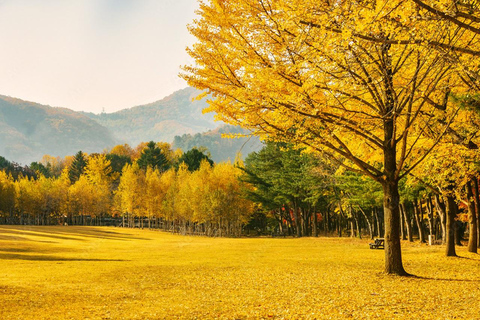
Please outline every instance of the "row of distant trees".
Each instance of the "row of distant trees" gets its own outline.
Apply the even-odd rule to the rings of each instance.
[[[201,233],[209,235],[239,235],[251,211],[251,203],[241,197],[243,184],[238,182],[239,169],[230,163],[214,164],[204,150],[194,148],[184,153],[173,151],[167,143],[144,142],[134,150],[127,145],[116,146],[110,152],[88,155],[80,151],[74,156],[61,159],[46,156],[40,163],[33,163],[28,167],[22,167],[4,160],[3,169],[0,173],[0,208],[1,222],[6,223],[48,225],[52,224],[85,225],[120,224],[124,226],[157,227],[177,232]]]

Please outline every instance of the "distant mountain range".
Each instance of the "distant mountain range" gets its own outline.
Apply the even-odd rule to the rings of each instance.
[[[55,108],[4,96],[0,96],[0,155],[10,160],[28,165],[31,161],[39,161],[44,154],[48,154],[56,156],[62,156],[73,154],[80,149],[88,153],[101,151],[106,147],[115,145],[117,141],[109,130],[97,122],[82,114],[65,108]]]
[[[207,106],[205,100],[192,100],[200,93],[196,89],[188,88],[176,92],[157,102],[112,113],[97,114],[73,111],[68,109],[48,106],[0,95],[0,155],[12,161],[26,164],[40,160],[44,154],[63,157],[67,155],[72,155],[81,150],[88,153],[101,152],[118,144],[128,143],[133,147],[144,141],[157,141],[172,142],[175,138],[174,146],[185,151],[193,147],[207,146],[215,161],[234,160],[236,154],[247,139],[220,139],[221,133],[231,129],[238,133],[239,128],[225,127],[223,123],[214,122],[212,114],[202,114],[202,109]],[[258,150],[260,145],[253,143],[252,148]]]
[[[84,113],[89,117],[110,130],[117,139],[123,142],[126,142],[133,146],[145,141],[158,141],[171,142],[176,135],[193,134],[210,130],[219,126],[220,124],[214,122],[213,114],[202,114],[202,109],[207,106],[206,100],[193,100],[201,92],[193,88],[187,88],[176,92],[159,101],[149,104],[135,107],[108,114],[104,113],[98,115],[91,113]]]

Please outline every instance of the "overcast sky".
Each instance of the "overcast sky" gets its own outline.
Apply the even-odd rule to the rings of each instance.
[[[100,113],[104,107],[106,113],[156,101],[188,85],[178,77],[179,66],[191,62],[184,48],[194,42],[194,38],[188,33],[186,25],[195,18],[196,0],[0,0],[0,94],[49,105]]]

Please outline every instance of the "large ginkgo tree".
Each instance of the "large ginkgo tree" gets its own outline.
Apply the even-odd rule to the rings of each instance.
[[[472,89],[478,67],[479,45],[474,32],[457,23],[468,18],[446,19],[438,13],[449,9],[448,4],[455,1],[359,0],[208,0],[200,1],[199,18],[190,25],[190,31],[198,41],[187,50],[194,59],[194,64],[184,67],[182,76],[191,85],[212,94],[207,111],[215,111],[218,119],[252,129],[258,135],[268,135],[271,139],[298,143],[326,156],[351,170],[363,173],[382,184],[384,192],[385,229],[385,271],[390,274],[407,275],[402,263],[399,230],[399,204],[398,181],[416,167],[444,136],[458,111],[447,99],[452,92],[464,94]],[[476,25],[478,21],[469,20],[468,25]]]

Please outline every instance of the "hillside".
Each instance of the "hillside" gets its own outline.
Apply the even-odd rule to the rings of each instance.
[[[231,160],[233,162],[237,154],[240,153],[243,159],[251,152],[260,150],[263,146],[259,138],[255,136],[238,138],[222,138],[222,134],[248,134],[248,131],[239,127],[229,125],[225,125],[215,129],[202,133],[198,133],[194,135],[190,134],[185,134],[181,136],[175,136],[173,143],[173,149],[180,149],[184,151],[192,149],[194,147],[206,147],[211,154],[213,161],[218,162]]]
[[[188,88],[176,92],[157,102],[112,113],[97,114],[73,111],[65,108],[57,108],[0,95],[0,155],[12,161],[27,164],[41,159],[44,154],[63,157],[67,155],[72,155],[81,150],[87,153],[100,152],[117,144],[127,143],[134,147],[141,142],[152,141],[174,142],[174,148],[186,151],[194,147],[207,147],[216,162],[234,159],[239,150],[244,156],[261,148],[258,138],[221,139],[221,133],[249,133],[242,129],[231,126],[226,126],[221,122],[214,122],[212,114],[202,114],[202,110],[206,105],[206,100],[192,100],[200,93],[196,89]]]
[[[64,108],[57,108],[38,104],[0,95],[0,155],[17,162],[28,164],[33,161],[38,161],[45,154],[60,156],[72,155],[79,150],[89,153],[94,152],[100,152],[105,148],[114,146],[117,142],[108,129],[83,114]]]
[[[212,114],[202,114],[202,110],[206,105],[206,100],[196,101],[192,101],[200,92],[193,88],[187,88],[180,90],[161,100],[150,104],[135,107],[108,114],[104,113],[100,114],[86,113],[84,114],[109,129],[116,138],[123,143],[127,143],[134,146],[143,141],[158,141],[171,142],[176,135],[193,134],[213,129],[219,126],[219,123],[215,123]]]

